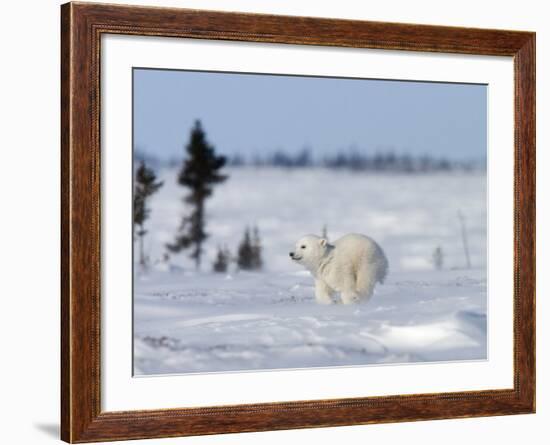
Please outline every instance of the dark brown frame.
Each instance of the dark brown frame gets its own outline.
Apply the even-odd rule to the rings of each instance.
[[[535,33],[523,32],[282,16],[82,3],[68,3],[61,6],[61,197],[62,201],[61,288],[61,438],[69,443],[330,426],[527,413],[535,412]],[[105,33],[298,44],[508,56],[513,56],[515,72],[514,349],[514,385],[513,389],[273,403],[218,407],[118,412],[102,412],[100,406],[100,141],[100,36]]]

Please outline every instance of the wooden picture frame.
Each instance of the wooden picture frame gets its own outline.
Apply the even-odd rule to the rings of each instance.
[[[316,427],[529,413],[535,412],[535,33],[525,32],[281,16],[84,3],[68,3],[61,6],[61,165],[62,233],[61,256],[61,438],[70,443]],[[100,257],[100,75],[101,35],[118,34],[243,41],[485,55],[513,56],[515,69],[514,314],[514,389],[322,400],[125,412],[102,412],[100,400],[100,317],[101,295]]]

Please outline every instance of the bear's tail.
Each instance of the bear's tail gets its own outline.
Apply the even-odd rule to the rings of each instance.
[[[377,281],[381,284],[383,284],[387,276],[389,267],[389,264],[386,256],[382,249],[380,248],[381,259],[380,263],[380,267],[378,273]]]

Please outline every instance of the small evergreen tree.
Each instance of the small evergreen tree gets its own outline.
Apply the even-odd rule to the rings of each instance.
[[[256,225],[253,230],[252,239],[252,269],[260,270],[263,266],[261,241],[258,227]]]
[[[213,270],[219,273],[223,273],[227,272],[229,264],[231,257],[229,250],[225,247],[224,248],[218,247],[218,251],[217,253],[216,260],[213,264]]]
[[[245,230],[243,238],[239,246],[237,254],[237,263],[240,269],[245,270],[260,270],[263,266],[261,241],[258,229],[256,225],[251,232],[250,228],[247,226]]]
[[[225,181],[228,177],[220,173],[226,162],[226,157],[216,155],[214,147],[207,142],[205,133],[199,120],[197,120],[191,132],[190,140],[186,147],[187,156],[178,175],[178,184],[189,189],[189,193],[183,200],[192,206],[191,213],[183,218],[174,243],[166,245],[169,250],[176,253],[187,248],[193,248],[189,256],[195,260],[196,269],[200,267],[203,250],[202,246],[208,235],[205,230],[205,201],[213,194],[213,186]]]
[[[434,266],[437,270],[441,270],[443,267],[443,252],[440,246],[437,246],[432,255],[432,259]]]
[[[254,250],[251,238],[250,231],[249,227],[246,227],[243,239],[239,245],[238,250],[237,263],[240,269],[245,270],[252,270],[254,267]]]
[[[145,266],[147,261],[144,252],[144,238],[147,233],[144,226],[150,214],[150,210],[147,206],[148,198],[156,192],[163,184],[163,182],[156,182],[156,176],[153,170],[147,167],[145,161],[142,160],[136,172],[133,209],[134,227],[137,227],[136,235],[139,239],[139,261],[140,265]]]

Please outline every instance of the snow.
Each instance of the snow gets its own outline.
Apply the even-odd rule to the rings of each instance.
[[[201,271],[196,271],[186,253],[172,256],[168,263],[163,263],[164,244],[172,240],[184,209],[181,198],[186,193],[175,181],[176,169],[164,169],[158,173],[165,184],[151,200],[151,219],[147,221],[148,234],[145,241],[152,266],[147,271],[135,266],[134,285],[134,370],[136,375],[257,370],[486,359],[486,176],[481,172],[413,175],[390,175],[320,169],[228,168],[230,179],[219,187],[207,204],[207,230],[210,234]],[[391,267],[386,283],[377,287],[371,301],[365,305],[318,305],[314,300],[312,276],[288,259],[288,254],[297,239],[307,233],[319,233],[326,223],[330,240],[353,231],[374,237],[385,250]],[[233,266],[227,275],[211,272],[217,246],[226,246],[234,253],[247,224],[258,225],[262,239],[265,268],[260,272],[237,271]],[[465,216],[472,267],[466,270],[457,211]],[[431,261],[436,246],[443,248],[444,270],[436,271]]]

